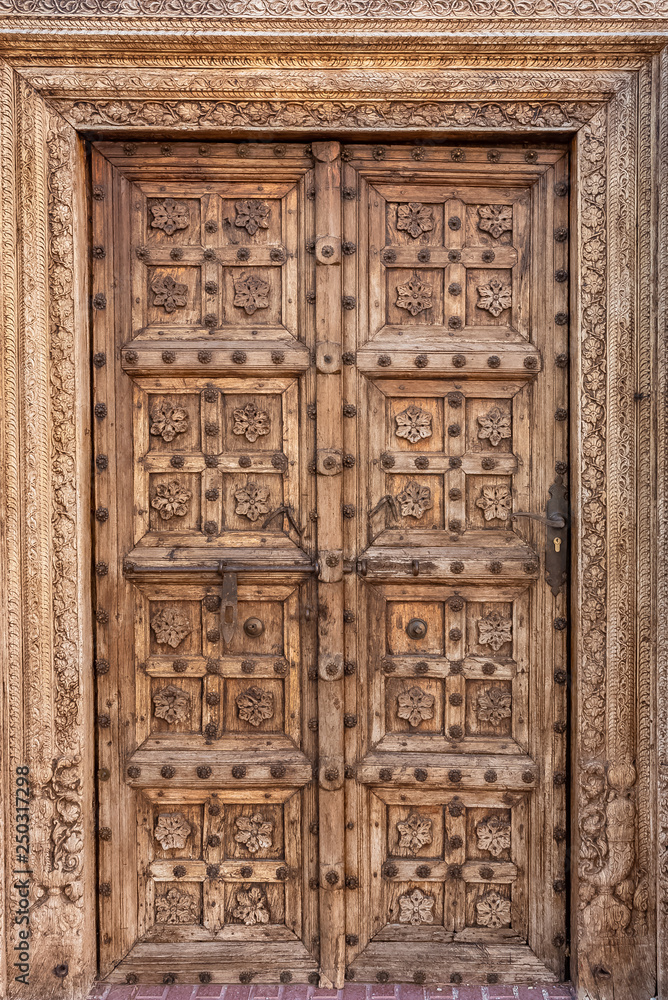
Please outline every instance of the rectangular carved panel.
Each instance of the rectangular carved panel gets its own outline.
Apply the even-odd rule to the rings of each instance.
[[[141,158],[113,167],[120,148],[114,143],[97,146],[93,158],[94,184],[105,196],[94,198],[94,260],[102,262],[94,296],[95,386],[98,749],[99,753],[101,971],[114,982],[161,982],[195,960],[200,981],[241,981],[258,974],[275,979],[293,967],[304,982],[318,968],[318,885],[317,797],[314,779],[318,706],[307,675],[314,656],[315,492],[306,457],[314,451],[315,426],[306,413],[314,398],[314,377],[307,367],[314,336],[306,298],[315,264],[305,249],[314,213],[305,191],[312,164],[301,147],[288,147],[284,159],[239,161],[233,148],[224,147],[202,172],[187,151],[151,162]]]

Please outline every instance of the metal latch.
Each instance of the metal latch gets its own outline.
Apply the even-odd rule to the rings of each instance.
[[[237,577],[238,572],[283,573],[318,573],[319,563],[288,565],[237,563],[221,561],[215,564],[203,565],[154,564],[137,566],[134,562],[126,560],[124,567],[124,575],[131,578],[139,578],[148,574],[159,577],[179,574],[197,580],[206,574],[217,574],[222,580],[220,614],[221,632],[226,642],[230,642],[236,629],[238,608]]]
[[[510,519],[527,518],[538,521],[546,526],[545,580],[550,584],[553,595],[557,596],[562,585],[566,582],[568,573],[568,495],[561,475],[557,475],[549,490],[549,498],[546,504],[546,515],[520,511],[513,514]]]
[[[237,573],[244,572],[256,571],[261,573],[290,572],[313,573],[319,570],[318,563],[303,565],[246,564],[228,563],[221,561],[218,565],[218,572],[222,579],[222,589],[220,615],[221,632],[226,644],[231,641],[236,630],[238,615],[238,598]]]

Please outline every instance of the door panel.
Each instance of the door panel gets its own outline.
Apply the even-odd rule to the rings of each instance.
[[[368,146],[366,145],[97,143],[93,151],[93,278],[97,656],[101,951],[102,974],[115,982],[448,982],[547,981],[565,975],[566,755],[567,702],[566,587],[545,582],[546,544],[567,555],[567,531],[520,515],[544,515],[550,487],[559,492],[568,469],[568,157],[562,148]]]
[[[93,181],[97,562],[101,956],[103,973],[112,981],[246,981],[291,977],[318,982],[318,861],[316,781],[317,702],[308,674],[315,646],[315,487],[306,466],[315,444],[315,422],[303,417],[316,398],[308,360],[313,347],[312,317],[305,291],[315,264],[304,248],[314,212],[306,187],[313,182],[312,162],[301,147],[290,147],[279,161],[270,146],[244,161],[229,144],[207,160],[197,146],[175,147],[168,158],[157,144],[147,144],[130,158],[122,144],[100,144],[93,152]]]
[[[358,665],[345,694],[360,723],[347,736],[347,759],[353,766],[346,804],[348,866],[361,888],[347,906],[349,979],[458,982],[545,981],[564,974],[565,919],[566,699],[565,588],[554,598],[544,578],[545,528],[527,519],[512,520],[517,512],[543,514],[550,485],[567,471],[567,158],[561,150],[448,150],[350,146],[343,184],[356,195],[344,203],[344,237],[357,242],[357,254],[344,265],[344,292],[360,302],[346,329],[357,366],[347,369],[344,398],[361,406],[356,435],[360,459],[356,487],[360,515],[353,544],[359,573],[348,581],[347,605],[358,609],[355,626],[346,635],[346,656]]]

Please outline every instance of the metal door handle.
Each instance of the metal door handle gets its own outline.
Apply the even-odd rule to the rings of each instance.
[[[557,596],[568,575],[568,549],[567,540],[568,518],[568,495],[561,475],[557,475],[549,490],[549,496],[545,508],[545,514],[519,511],[510,516],[513,521],[523,518],[534,520],[546,526],[545,559],[545,578],[551,588],[553,595]]]
[[[516,520],[523,517],[535,520],[547,526],[553,527],[557,529],[562,529],[566,527],[567,521],[565,517],[561,514],[556,512],[550,515],[543,515],[527,512],[519,511],[510,516],[512,521]]]

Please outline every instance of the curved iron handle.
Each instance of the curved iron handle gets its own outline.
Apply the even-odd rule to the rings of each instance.
[[[285,504],[278,507],[266,517],[262,525],[262,529],[266,528],[275,517],[279,515],[284,515],[300,537],[304,529],[299,526],[294,517],[292,511],[293,509],[291,505],[285,505]]]
[[[550,515],[542,515],[534,513],[518,511],[511,515],[511,520],[516,520],[523,517],[535,520],[549,527],[559,530],[565,528],[567,524],[566,518],[561,514],[556,512]]]
[[[373,508],[368,511],[368,517],[370,518],[380,511],[386,504],[390,509],[394,520],[398,520],[398,509],[396,500],[391,494],[385,494]]]

